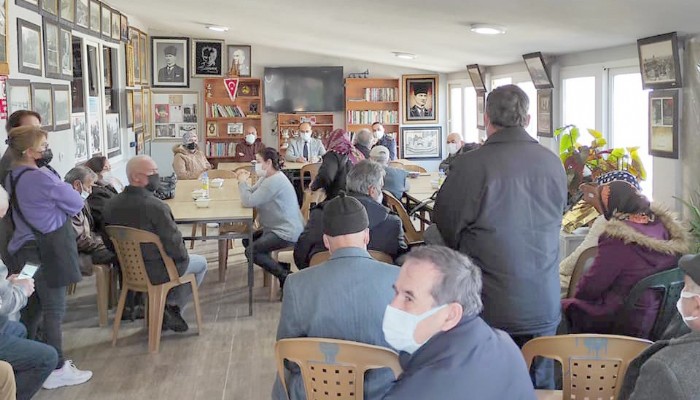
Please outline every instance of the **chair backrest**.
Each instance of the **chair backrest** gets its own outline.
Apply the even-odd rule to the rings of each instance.
[[[113,244],[119,261],[122,274],[124,281],[134,287],[146,289],[152,285],[147,275],[141,248],[141,244],[152,244],[157,247],[163,260],[169,278],[172,282],[178,280],[179,276],[176,266],[172,258],[168,256],[164,249],[160,238],[156,235],[150,232],[133,228],[121,226],[106,226],[105,231]]]
[[[236,177],[236,173],[230,170],[215,169],[207,171],[207,174],[210,179],[235,179]]]
[[[394,197],[389,191],[383,190],[384,198],[388,207],[400,217],[408,244],[410,244],[423,241],[423,234],[417,230],[407,212],[399,200]]]
[[[401,169],[405,169],[403,163],[396,161],[390,161],[389,164],[389,166],[394,168]]]
[[[319,252],[314,254],[309,262],[309,266],[314,266],[330,260],[330,252],[326,250],[326,251]],[[372,258],[378,261],[383,262],[389,264],[393,264],[393,260],[391,256],[383,252],[375,250],[368,250],[368,252]]]
[[[613,332],[624,332],[627,321],[629,316],[638,311],[636,306],[641,296],[648,290],[652,290],[658,292],[661,297],[661,301],[658,312],[651,330],[648,339],[655,341],[661,338],[664,332],[677,312],[676,305],[684,285],[684,274],[680,268],[674,268],[653,274],[641,280],[634,286],[625,300],[620,317],[617,319],[615,328]]]
[[[616,398],[622,385],[629,363],[653,343],[647,340],[622,336],[586,334],[576,334],[534,338],[522,347],[522,352],[529,370],[534,356],[540,356],[556,360],[562,364],[563,382],[563,399],[611,399]]]
[[[396,377],[401,373],[401,369],[397,354],[391,350],[386,348],[348,341],[320,338],[296,338],[279,340],[275,346],[278,375],[286,392],[287,390],[284,361],[287,360],[295,363],[300,367],[306,393],[308,398],[314,400],[337,399],[350,400],[355,399],[364,400],[364,376],[366,371],[373,369],[390,368]]]
[[[413,164],[405,164],[403,169],[407,171],[423,173],[427,173],[427,170],[421,166]]]
[[[314,191],[309,190],[311,189],[305,189],[303,196],[303,202],[301,206],[301,211],[303,219],[305,225],[308,221],[310,216],[310,209],[313,204],[317,204],[321,202],[325,199],[325,191],[321,189]]]
[[[597,246],[594,246],[583,251],[579,256],[574,267],[567,293],[567,298],[573,297],[577,285],[581,277],[590,269],[597,254]]]
[[[304,188],[305,176],[309,175],[310,179],[310,183],[314,181],[318,173],[321,163],[313,163],[311,164],[307,164],[301,167],[300,173],[302,188]]]

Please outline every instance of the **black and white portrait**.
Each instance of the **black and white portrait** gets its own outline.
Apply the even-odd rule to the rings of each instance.
[[[42,0],[41,3],[41,11],[45,13],[45,14],[49,14],[55,16],[59,15],[58,14],[58,0]]]
[[[105,114],[105,121],[107,137],[107,149],[108,153],[110,153],[117,149],[121,147],[119,131],[119,114]]]
[[[171,139],[176,138],[176,124],[155,124],[155,135],[156,139]]]
[[[18,33],[19,72],[40,76],[42,75],[42,63],[41,28],[37,25],[33,24],[21,19],[17,19]]]
[[[99,1],[92,0],[90,1],[89,18],[89,27],[91,31],[98,33],[100,32],[100,14],[101,10]]]
[[[535,88],[540,89],[549,89],[553,88],[553,84],[550,78],[549,73],[545,64],[543,56],[540,52],[536,52],[523,55],[523,58],[530,76]]]
[[[644,89],[659,89],[681,87],[681,76],[677,36],[674,32],[666,34],[642,39],[638,40],[638,48],[642,80]]]
[[[95,155],[101,153],[101,135],[100,124],[96,114],[91,114],[90,117],[89,132],[91,148],[91,155]]]
[[[73,76],[73,71],[72,62],[73,58],[72,49],[73,49],[72,42],[72,36],[71,31],[63,28],[60,28],[60,69],[64,79],[71,80]]]
[[[228,65],[230,71],[234,65],[237,66],[238,76],[245,77],[251,77],[251,65],[252,61],[251,56],[251,46],[247,45],[227,45]]]
[[[189,87],[188,55],[189,45],[189,38],[151,37],[152,67],[152,86],[157,87]]]
[[[75,0],[60,0],[60,17],[61,19],[70,23],[73,23],[75,19]]]
[[[58,25],[45,19],[44,20],[44,46],[45,68],[45,73],[46,77],[55,78],[61,78],[60,63],[60,55],[59,48],[60,44],[59,33],[59,29]]]
[[[222,76],[223,72],[223,41],[203,40],[199,40],[193,39],[192,58],[192,67],[195,77],[201,77]]]
[[[52,92],[51,85],[47,83],[31,83],[32,95],[32,105],[31,109],[40,114],[43,128],[47,130],[53,130],[54,121],[53,117],[52,96]]]
[[[85,28],[89,28],[89,0],[77,0],[76,5],[75,16],[76,14],[75,21],[76,25]]]
[[[71,120],[73,128],[73,136],[75,153],[74,154],[76,163],[84,161],[88,159],[87,136],[85,114],[83,113],[72,114]]]
[[[433,159],[441,158],[442,132],[441,127],[436,126],[432,127],[405,127],[401,128],[401,141],[403,158],[408,159]]]
[[[101,32],[104,37],[111,38],[111,17],[112,13],[110,8],[103,4],[101,6]]]
[[[68,85],[53,85],[52,88],[53,97],[54,123],[54,130],[56,131],[70,129],[71,101],[70,89]]]
[[[15,111],[25,109],[31,109],[31,96],[29,80],[15,80],[9,79],[6,86],[7,93],[8,115]]]

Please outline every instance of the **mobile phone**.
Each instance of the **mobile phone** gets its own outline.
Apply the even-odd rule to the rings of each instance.
[[[18,279],[22,279],[33,278],[39,267],[40,266],[35,264],[29,263],[25,263],[24,267],[23,268],[17,278]]]

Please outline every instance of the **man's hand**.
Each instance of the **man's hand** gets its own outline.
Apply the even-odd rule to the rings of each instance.
[[[7,278],[12,284],[21,288],[26,297],[30,297],[35,290],[34,279],[27,277],[19,278],[19,275],[15,274]]]
[[[299,157],[294,161],[301,163],[305,163],[307,162],[306,157],[305,159],[302,155],[301,157]]]
[[[249,177],[250,177],[250,172],[247,170],[241,170],[237,172],[237,178],[239,183],[246,182],[247,182]]]

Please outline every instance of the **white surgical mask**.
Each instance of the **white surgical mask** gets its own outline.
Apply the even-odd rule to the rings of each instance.
[[[254,169],[255,167],[255,173],[260,177],[264,177],[266,176],[266,172],[263,168],[263,165],[260,163],[256,163]]]
[[[394,349],[412,354],[420,348],[424,343],[417,343],[414,337],[415,331],[419,323],[446,307],[447,304],[434,308],[420,315],[416,315],[397,309],[388,304],[383,319],[383,331],[385,339]]]
[[[81,183],[81,190],[80,194],[83,200],[86,200],[90,195],[90,193],[84,190],[84,188]]]
[[[460,147],[458,143],[448,143],[447,145],[449,153],[452,155],[456,154],[459,151]]]
[[[311,137],[311,132],[302,132],[301,136],[303,140],[307,142],[310,141]]]
[[[249,144],[253,144],[255,142],[256,136],[257,135],[252,134],[248,134],[247,136],[246,134],[245,141]]]
[[[384,132],[383,130],[379,130],[374,132],[376,139],[379,140],[384,136]]]
[[[697,294],[685,291],[681,291],[680,297],[676,305],[679,313],[682,317],[683,320],[686,324],[686,326],[688,321],[692,321],[698,319],[698,317],[694,316],[685,316],[682,309],[682,304],[683,298],[692,298],[698,296],[700,296],[700,294]]]

